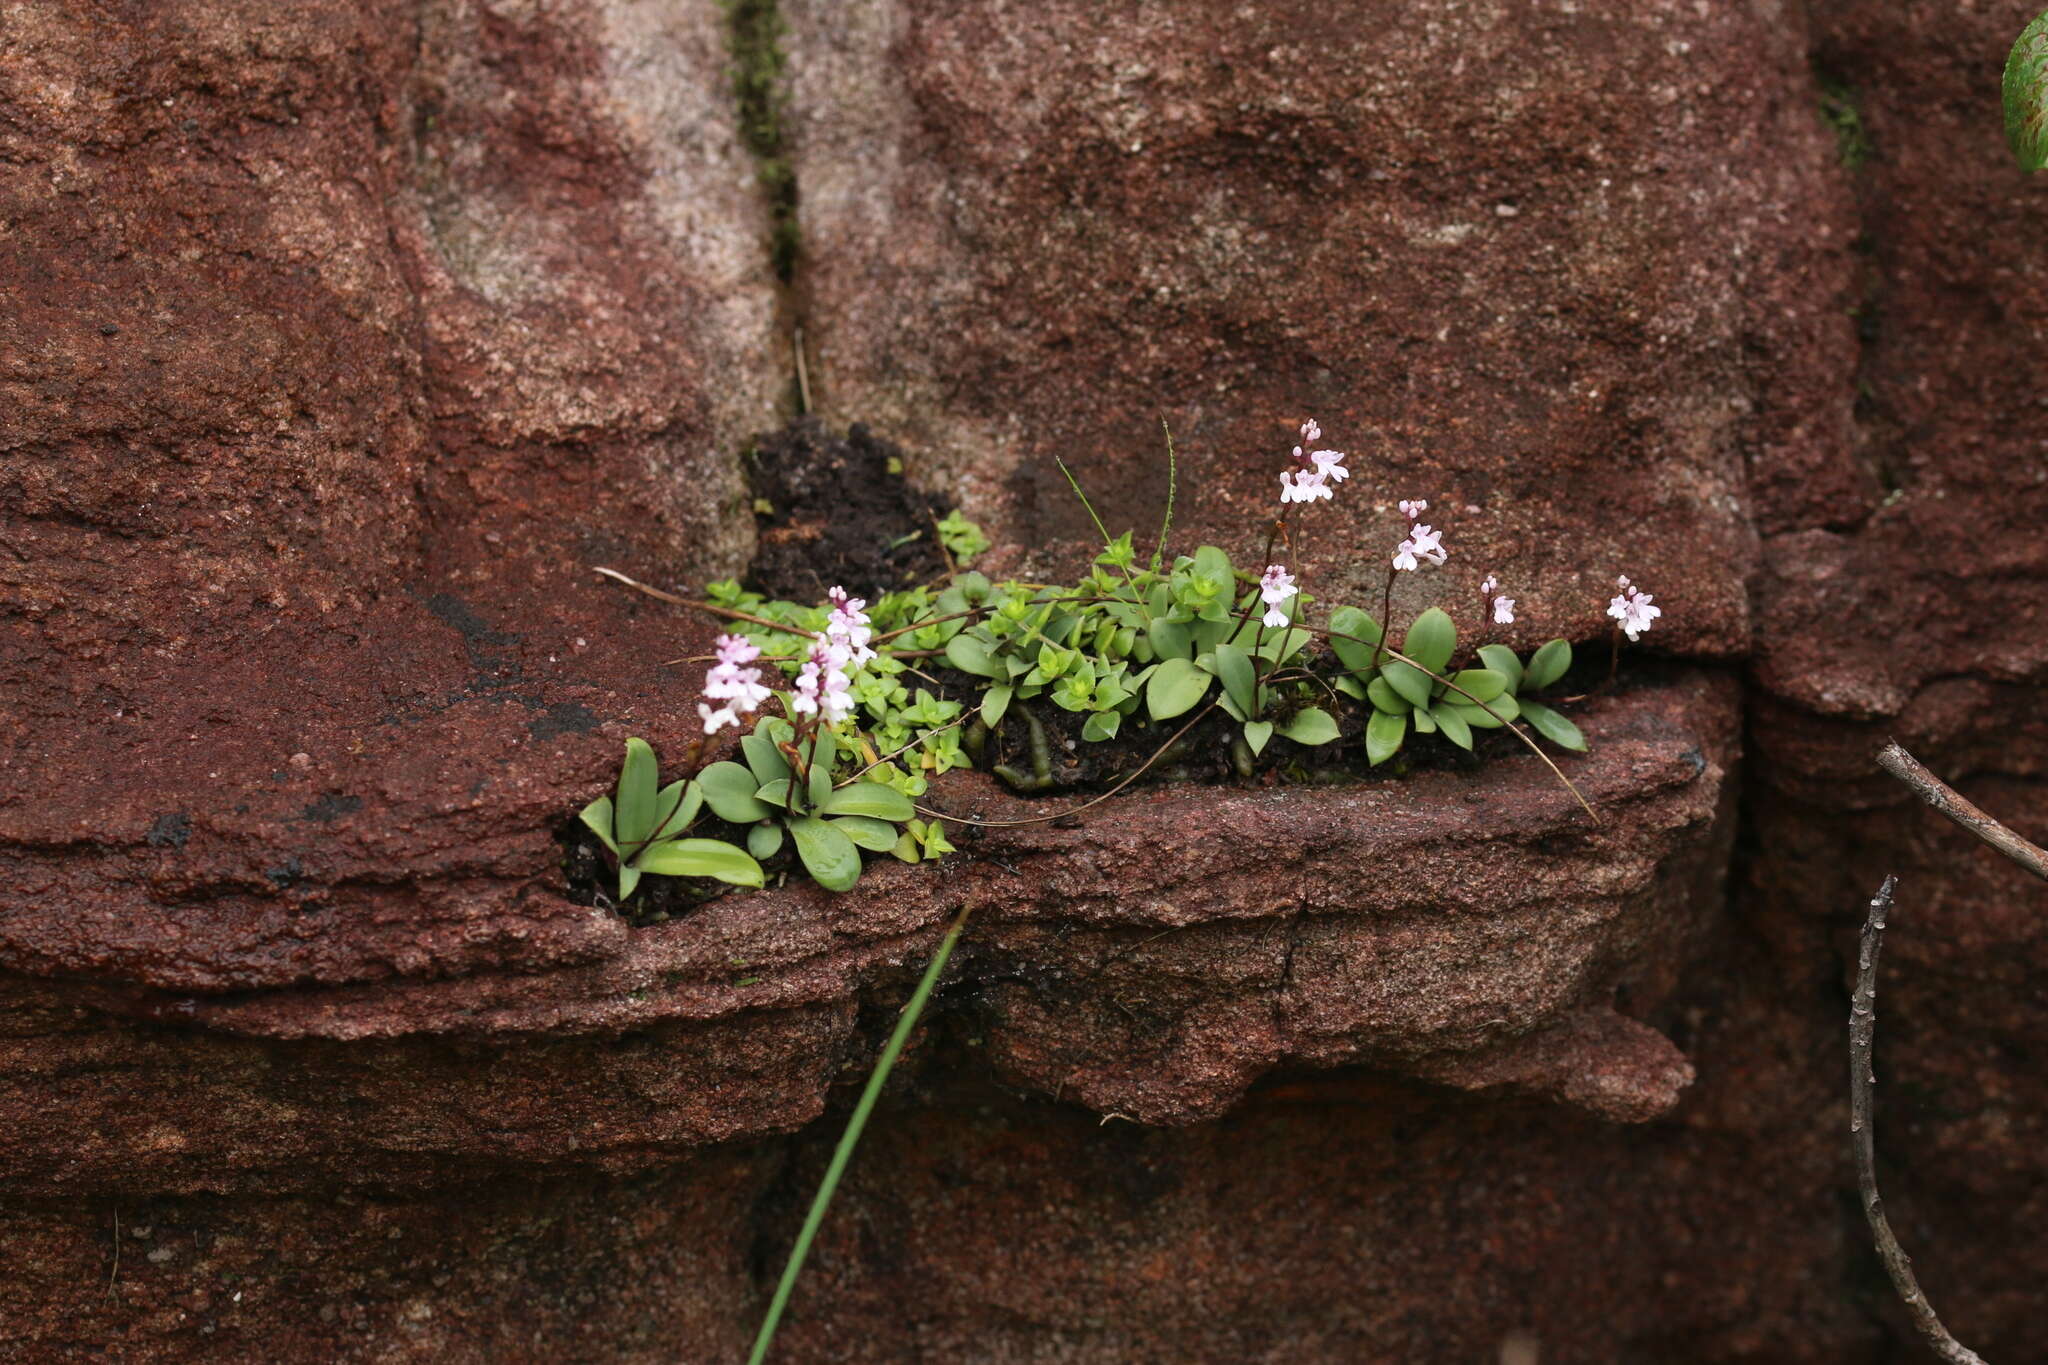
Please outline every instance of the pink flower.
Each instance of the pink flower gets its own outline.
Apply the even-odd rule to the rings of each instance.
[[[1483,596],[1490,598],[1498,589],[1500,585],[1495,575],[1489,574],[1479,587]]]
[[[845,670],[852,658],[852,649],[847,645],[820,633],[815,639],[807,659],[800,671],[789,707],[799,714],[819,714],[826,725],[836,727],[850,715],[853,703],[850,693],[850,680]]]
[[[1418,525],[1412,528],[1410,536],[1398,545],[1392,563],[1396,570],[1416,570],[1420,560],[1427,560],[1441,566],[1446,560],[1448,554],[1441,546],[1441,534],[1427,525]]]
[[[1643,631],[1648,630],[1654,621],[1662,615],[1662,609],[1652,604],[1653,596],[1636,588],[1625,575],[1617,579],[1620,594],[1611,599],[1606,614],[1617,620],[1629,640],[1634,643]]]
[[[1515,599],[1502,596],[1498,596],[1493,599],[1493,621],[1498,624],[1511,624],[1514,620]]]
[[[1429,503],[1425,500],[1401,500],[1398,505],[1405,518],[1411,523],[1417,520],[1427,510]]]
[[[1328,480],[1342,481],[1348,477],[1348,470],[1341,462],[1347,457],[1341,452],[1326,450],[1316,450],[1310,457],[1314,464],[1316,473]]]
[[[1282,606],[1299,591],[1283,565],[1269,565],[1261,578],[1259,588],[1261,599],[1268,608],[1262,618],[1262,624],[1268,628],[1285,628],[1289,619]]]
[[[1328,485],[1325,471],[1319,468],[1312,470],[1291,471],[1281,474],[1282,491],[1281,503],[1297,502],[1308,503],[1321,499],[1330,499],[1334,495]]]
[[[869,645],[873,632],[865,611],[866,600],[850,597],[842,587],[835,586],[827,592],[834,607],[828,619],[825,633],[828,638],[846,646],[850,654],[851,663],[857,667],[876,657],[876,653]]]
[[[726,725],[739,726],[741,715],[758,709],[773,693],[762,684],[760,668],[744,666],[759,658],[761,650],[743,636],[721,635],[716,642],[717,660],[707,674],[703,690],[706,697],[725,702],[725,706],[715,709],[700,703],[699,710],[706,734],[713,734]]]
[[[1300,426],[1300,433],[1304,443],[1311,444],[1321,439],[1322,433],[1320,426],[1314,419],[1308,419]]]

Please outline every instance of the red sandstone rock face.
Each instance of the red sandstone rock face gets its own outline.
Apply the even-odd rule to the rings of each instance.
[[[2,1355],[244,1361],[736,1358],[857,1082],[945,916],[971,897],[977,921],[827,1229],[784,1340],[790,1360],[1477,1360],[1526,1327],[1552,1362],[1879,1360],[1885,1301],[1847,1199],[1839,1094],[1844,930],[1884,869],[1905,874],[1881,1031],[1887,1194],[1937,1303],[1990,1358],[2026,1358],[2036,1338],[2042,1094],[2025,1055],[2040,1026],[2042,894],[1900,799],[1866,765],[1887,730],[2039,840],[2045,505],[2035,400],[2042,198],[1998,157],[1993,79],[2022,5],[1816,4],[1811,32],[1774,4],[1137,6],[786,2],[813,385],[835,413],[876,423],[1007,541],[1010,564],[1070,559],[1082,536],[1050,457],[1069,455],[1116,522],[1157,514],[1161,409],[1181,441],[1183,536],[1249,545],[1295,421],[1312,411],[1355,457],[1343,509],[1314,508],[1290,553],[1334,597],[1375,593],[1389,528],[1355,509],[1429,495],[1464,571],[1404,583],[1404,611],[1495,570],[1520,590],[1526,631],[1596,637],[1609,575],[1629,570],[1671,607],[1654,649],[1756,663],[1745,706],[1756,762],[1737,815],[1738,689],[1690,667],[1590,710],[1595,832],[1531,760],[1338,791],[1161,789],[984,843],[944,870],[879,868],[852,897],[785,888],[642,931],[562,898],[557,828],[608,779],[625,734],[683,754],[688,698],[662,663],[709,633],[587,579],[593,561],[663,581],[736,568],[749,542],[733,453],[784,384],[764,212],[732,133],[719,16],[710,5],[432,3],[16,8],[0,37],[0,915]],[[1851,173],[1816,116],[1815,66],[1852,84],[1878,156]],[[944,795],[995,814],[1009,803],[970,778]]]

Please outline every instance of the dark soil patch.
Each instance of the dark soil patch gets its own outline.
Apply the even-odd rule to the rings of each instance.
[[[772,598],[807,602],[824,600],[828,588],[837,585],[872,600],[884,592],[942,578],[949,570],[934,525],[952,509],[949,501],[913,488],[902,475],[901,449],[856,423],[843,438],[832,434],[818,418],[796,418],[780,432],[758,438],[744,461],[756,508],[760,543],[746,576],[747,586]]]

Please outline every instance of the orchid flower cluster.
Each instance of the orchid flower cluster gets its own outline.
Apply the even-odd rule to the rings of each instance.
[[[825,887],[846,888],[859,876],[863,850],[919,862],[951,851],[938,814],[913,804],[950,768],[983,766],[1020,792],[1087,781],[1078,746],[1132,736],[1152,755],[1134,768],[1119,754],[1109,760],[1126,782],[1194,742],[1225,744],[1234,771],[1249,778],[1262,757],[1284,771],[1356,751],[1370,767],[1395,759],[1411,735],[1435,735],[1471,751],[1478,731],[1506,728],[1532,749],[1538,737],[1569,751],[1587,747],[1579,728],[1545,699],[1572,667],[1572,645],[1555,638],[1524,656],[1496,639],[1461,647],[1453,618],[1438,606],[1422,610],[1397,633],[1391,618],[1398,577],[1444,568],[1453,552],[1424,498],[1401,498],[1379,616],[1339,604],[1312,627],[1292,516],[1305,516],[1351,478],[1345,453],[1324,447],[1321,426],[1302,422],[1282,482],[1272,543],[1289,545],[1292,566],[1267,553],[1262,573],[1244,571],[1215,545],[1168,556],[1171,509],[1147,564],[1127,533],[1108,541],[1088,575],[1071,587],[1001,581],[956,568],[937,583],[876,594],[874,604],[836,585],[822,605],[769,600],[732,582],[707,584],[705,607],[739,624],[718,638],[696,713],[707,741],[736,729],[739,753],[667,787],[653,786],[652,755],[632,746],[617,796],[594,802],[583,817],[618,866],[621,900],[644,872],[756,885],[780,868],[800,866]],[[1664,610],[1625,577],[1608,607],[1617,642],[1638,640]],[[1477,586],[1482,632],[1518,624],[1528,607],[1490,571]],[[697,837],[692,828],[714,816],[725,839]],[[1062,738],[1051,731],[1063,711],[1079,723]]]

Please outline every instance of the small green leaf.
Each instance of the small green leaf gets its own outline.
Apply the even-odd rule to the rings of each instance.
[[[1543,736],[1563,748],[1583,753],[1588,747],[1583,734],[1575,724],[1548,707],[1531,701],[1521,703],[1521,718],[1525,720]]]
[[[762,785],[755,793],[757,799],[765,805],[777,811],[787,811],[790,807],[793,779],[784,778]]]
[[[705,801],[719,817],[730,822],[743,824],[767,819],[773,812],[755,796],[761,784],[751,769],[734,762],[722,761],[708,766],[699,773],[696,782],[703,792]]]
[[[888,852],[892,850],[899,836],[896,826],[884,820],[855,815],[834,817],[828,823],[843,833],[859,847],[878,852]]]
[[[1512,694],[1505,693],[1490,700],[1483,707],[1464,703],[1454,698],[1440,699],[1436,706],[1456,705],[1460,716],[1475,729],[1493,729],[1517,718],[1520,712],[1519,702]]]
[[[714,878],[731,884],[759,888],[764,884],[764,874],[756,860],[743,850],[721,840],[690,838],[661,841],[649,846],[636,861],[641,870],[658,875]]]
[[[1332,681],[1332,685],[1338,692],[1357,700],[1364,701],[1369,699],[1368,689],[1357,676],[1351,673],[1344,673],[1336,676]]]
[[[992,728],[1000,723],[1014,697],[1015,688],[1007,684],[998,684],[987,689],[980,705],[980,713],[983,723]]]
[[[579,818],[615,856],[620,852],[613,836],[613,800],[609,795],[597,799],[581,810]]]
[[[1274,723],[1266,721],[1247,721],[1243,727],[1243,733],[1249,748],[1255,756],[1261,753],[1268,743],[1275,729]]]
[[[1441,673],[1456,650],[1457,637],[1455,625],[1449,615],[1439,608],[1432,607],[1420,614],[1406,632],[1401,652],[1426,671]]]
[[[1369,672],[1375,665],[1375,648],[1383,639],[1381,627],[1370,615],[1355,607],[1343,606],[1332,611],[1329,624],[1331,647],[1345,667],[1355,672]]]
[[[1507,677],[1493,670],[1486,668],[1467,668],[1451,676],[1451,681],[1459,690],[1450,694],[1456,699],[1469,702],[1487,702],[1501,695],[1507,688]]]
[[[1211,676],[1197,667],[1191,658],[1169,658],[1160,664],[1148,680],[1146,692],[1148,712],[1154,720],[1166,720],[1183,714],[1197,704],[1207,692],[1212,680]]]
[[[1112,738],[1118,733],[1122,716],[1118,711],[1092,712],[1083,723],[1083,738],[1088,741],[1099,742]]]
[[[1551,685],[1563,676],[1571,666],[1572,652],[1570,644],[1561,637],[1545,643],[1532,655],[1524,672],[1523,685],[1517,691],[1538,691]]]
[[[915,837],[910,832],[904,832],[898,838],[889,851],[901,861],[914,864],[921,860],[921,849]]]
[[[842,891],[849,889],[857,882],[861,869],[859,851],[845,833],[820,818],[807,815],[793,818],[788,824],[800,859],[815,880],[829,890]]]
[[[1500,674],[1507,680],[1506,691],[1511,693],[1520,692],[1523,679],[1523,666],[1517,655],[1509,647],[1499,644],[1488,644],[1480,647],[1477,652],[1485,666]]]
[[[2048,13],[2043,13],[2024,29],[2010,51],[2003,78],[2003,100],[2007,141],[2022,169],[2032,173],[2048,165]]]
[[[962,633],[953,637],[945,646],[945,657],[956,669],[978,676],[992,679],[1000,676],[989,648],[979,640]]]
[[[791,768],[771,737],[764,722],[756,731],[742,738],[741,744],[744,757],[755,776],[755,786],[762,785],[791,776]]]
[[[1377,766],[1398,752],[1404,741],[1408,726],[1408,715],[1375,710],[1368,722],[1366,733],[1367,754],[1370,765]]]
[[[1406,714],[1414,704],[1394,689],[1383,676],[1374,676],[1366,686],[1366,698],[1379,711],[1394,714]]]
[[[859,780],[832,790],[819,807],[820,814],[868,817],[879,820],[901,822],[914,817],[915,809],[909,797],[890,787],[874,782]]]
[[[1420,707],[1411,712],[1409,718],[1417,733],[1428,734],[1436,733],[1438,728],[1428,707]]]
[[[1187,657],[1191,654],[1193,638],[1186,624],[1167,620],[1163,615],[1150,620],[1147,631],[1147,638],[1157,656],[1163,660]]]
[[[771,821],[754,824],[748,831],[747,844],[749,853],[757,859],[766,859],[778,852],[784,843],[784,830],[780,824]]]
[[[1257,657],[1276,664],[1284,662],[1302,650],[1314,636],[1306,629],[1290,629],[1269,633],[1256,651]]]
[[[808,759],[808,778],[807,803],[814,808],[824,803],[833,792],[833,771],[838,753],[837,741],[829,731],[820,730],[815,736]]]
[[[1427,707],[1434,685],[1433,679],[1425,672],[1401,661],[1389,661],[1381,668],[1381,676],[1395,693],[1415,707]]]
[[[687,829],[703,806],[703,794],[693,781],[679,780],[661,789],[657,796],[655,825],[652,833],[655,838],[674,837]]]
[[[1294,714],[1281,729],[1283,736],[1297,743],[1313,746],[1329,743],[1338,739],[1340,735],[1338,724],[1328,713],[1317,707],[1306,707]]]
[[[619,899],[621,903],[631,896],[642,875],[641,868],[627,862],[619,867]]]
[[[1227,692],[1246,716],[1256,715],[1256,673],[1251,660],[1241,648],[1229,643],[1217,644],[1209,669],[1222,681]]]
[[[1471,730],[1467,722],[1459,713],[1460,708],[1440,702],[1430,708],[1430,717],[1435,721],[1438,728],[1445,736],[1460,747],[1469,750],[1474,746]]]
[[[626,742],[626,754],[618,782],[615,804],[615,835],[621,845],[634,845],[644,842],[654,830],[657,792],[657,764],[653,750],[643,739],[629,738]]]

